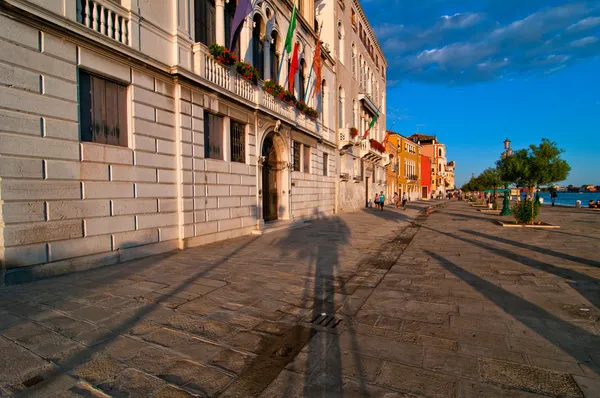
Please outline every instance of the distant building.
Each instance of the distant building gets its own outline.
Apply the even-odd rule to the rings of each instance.
[[[447,163],[446,168],[446,178],[445,176],[447,190],[454,190],[455,188],[455,168],[456,164],[455,161],[451,161]]]
[[[430,157],[433,160],[431,169],[432,171],[432,193],[445,195],[447,187],[446,180],[447,175],[446,168],[446,149],[445,145],[439,142],[436,136],[425,135],[421,134],[413,134],[409,139],[421,146],[421,153],[426,156]]]
[[[421,147],[410,139],[394,132],[390,132],[390,136],[388,142],[391,142],[393,146],[397,147],[398,172],[396,177],[397,191],[401,197],[405,192],[410,200],[418,200],[421,196],[421,169],[420,155]]]
[[[420,155],[421,167],[421,199],[429,199],[431,196],[431,189],[432,180],[431,167],[432,161],[430,157],[424,155]]]

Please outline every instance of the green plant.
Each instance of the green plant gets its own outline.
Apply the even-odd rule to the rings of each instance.
[[[297,101],[293,93],[292,93],[288,90],[283,90],[279,95],[279,99],[291,105],[294,105]]]
[[[296,104],[296,108],[301,111],[304,112],[307,107],[308,107],[306,103],[303,101],[298,101]]]
[[[278,97],[284,89],[283,88],[283,87],[273,80],[271,79],[270,79],[263,82],[263,90],[272,95],[276,97]]]
[[[539,202],[534,201],[530,199],[526,199],[516,203],[512,210],[514,216],[517,223],[522,224],[533,224],[533,223],[539,214],[539,210],[540,206]]]
[[[308,116],[312,118],[314,118],[318,117],[318,111],[315,109],[311,107],[307,106],[303,112]]]
[[[564,151],[558,148],[556,143],[544,138],[539,146],[530,145],[528,149],[521,149],[497,162],[497,168],[503,181],[514,183],[520,187],[527,187],[529,192],[533,194],[536,187],[562,181],[566,179],[571,169],[567,162],[560,157]],[[530,205],[532,206],[531,213],[535,212],[533,205],[534,201],[530,201]]]
[[[221,64],[229,66],[234,64],[236,62],[236,58],[234,54],[229,50],[223,46],[216,43],[214,43],[209,46],[209,53]]]
[[[237,61],[235,65],[235,69],[237,73],[241,75],[243,79],[252,82],[257,85],[259,77],[258,70],[248,62]]]

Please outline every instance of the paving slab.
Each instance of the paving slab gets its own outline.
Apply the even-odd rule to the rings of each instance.
[[[260,236],[250,236],[61,277],[0,289],[0,396],[37,388],[45,396],[128,396],[185,397],[193,396],[270,397],[288,396],[401,397],[427,396],[478,397],[596,396],[600,377],[600,243],[600,218],[572,209],[543,208],[541,220],[562,225],[560,230],[505,230],[493,223],[499,216],[477,213],[464,202],[433,201],[410,203],[408,211],[359,211],[312,222],[303,227]],[[321,317],[337,321],[316,326],[310,322]],[[437,205],[429,216],[422,210]]]

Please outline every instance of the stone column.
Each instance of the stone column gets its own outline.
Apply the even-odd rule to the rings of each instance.
[[[270,53],[270,47],[271,43],[269,38],[266,38],[264,44],[264,52],[263,57],[264,61],[264,80],[269,80],[271,77]]]
[[[217,44],[221,45],[225,45],[225,27],[224,4],[224,0],[216,0],[216,40]]]
[[[251,18],[246,18],[243,23],[243,27],[240,34],[240,46],[241,58],[245,61],[252,63],[253,57],[252,38],[253,22]]]

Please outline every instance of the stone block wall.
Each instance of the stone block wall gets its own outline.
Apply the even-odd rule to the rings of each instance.
[[[292,172],[292,181],[291,214],[294,219],[326,216],[334,214],[335,204],[335,185],[337,177],[337,171],[335,157],[335,149],[321,145],[316,147],[311,147],[311,168],[310,173],[298,172]],[[328,153],[327,176],[324,176],[323,153]]]
[[[92,50],[0,15],[0,225],[4,224],[1,238],[0,259],[7,272],[7,282],[11,281],[11,270],[51,262],[55,269],[70,269],[121,261],[177,248],[179,244],[175,99],[175,87],[168,76],[163,78],[151,75]],[[78,68],[128,85],[128,147],[109,146],[80,141],[78,97]],[[47,272],[41,267],[29,269],[31,273],[40,274]]]

